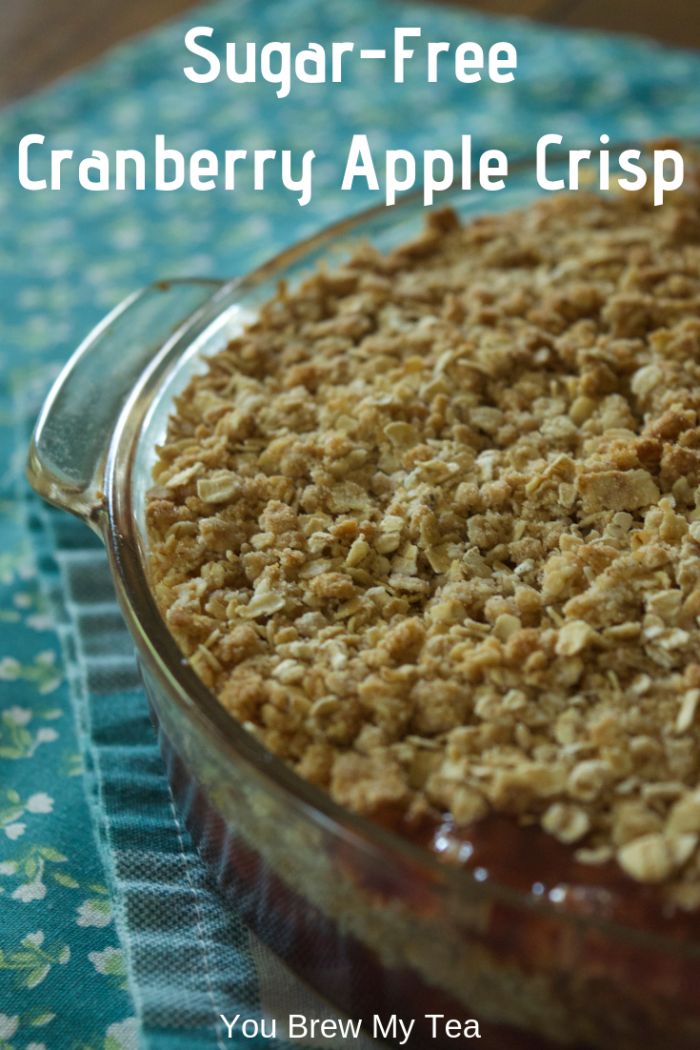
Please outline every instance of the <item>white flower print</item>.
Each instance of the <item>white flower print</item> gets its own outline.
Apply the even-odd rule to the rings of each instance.
[[[44,942],[45,936],[43,930],[39,930],[28,934],[23,938],[22,943],[25,945],[32,945],[39,948]]]
[[[23,887],[19,887],[13,895],[14,899],[25,901],[42,899],[47,892],[42,880],[45,860],[61,862],[66,859],[56,851],[42,845],[34,850],[31,845],[13,860],[6,861],[0,869],[0,875],[16,875],[20,868],[28,881]],[[11,842],[23,837],[28,825],[22,817],[52,813],[54,801],[46,792],[35,792],[24,801],[15,789],[0,790],[0,796],[4,796],[8,804],[4,806],[0,801],[0,829]]]
[[[83,927],[106,927],[110,923],[112,918],[110,905],[108,900],[96,899],[88,899],[81,904],[78,909],[77,925]]]
[[[51,692],[57,688],[61,681],[61,674],[56,665],[56,654],[50,650],[39,653],[34,659],[33,663],[22,664],[13,656],[7,656],[0,659],[0,680],[15,681],[20,680],[32,684],[42,695]]]
[[[126,1020],[109,1026],[106,1032],[106,1039],[114,1042],[114,1050],[137,1050],[138,1042],[138,1023],[136,1018],[130,1018]]]
[[[27,903],[38,900],[42,900],[46,895],[47,889],[46,885],[42,882],[40,877],[28,882],[22,884],[13,891],[11,895],[12,899]]]
[[[36,743],[48,742],[52,742],[58,739],[58,733],[52,729],[47,727],[43,727],[38,730],[36,738]]]
[[[17,852],[13,859],[0,863],[0,877],[14,877],[20,880],[20,884],[15,886],[10,895],[13,900],[26,903],[44,899],[47,895],[49,885],[53,882],[70,889],[79,889],[80,883],[67,871],[59,867],[67,863],[68,858],[53,847],[38,843],[29,843]],[[53,801],[44,793],[37,793],[36,805],[31,806],[42,811],[48,807],[48,801]],[[96,913],[109,909],[106,888],[104,892],[105,901],[96,896],[94,901]],[[103,920],[101,915],[96,914],[96,920],[92,925],[107,925],[110,916]],[[18,808],[27,809],[27,804],[18,799],[15,809],[15,817]],[[102,893],[102,887],[96,885],[88,884],[95,893]],[[1,887],[0,892],[10,892]],[[44,878],[48,872],[49,878]]]
[[[53,798],[44,792],[40,792],[34,794],[29,797],[25,804],[26,811],[33,813],[51,813],[53,808]]]
[[[54,741],[59,738],[56,730],[45,726],[40,728],[33,729],[31,723],[36,724],[36,719],[49,720],[60,716],[62,712],[53,709],[37,713],[16,704],[0,713],[0,754],[3,758],[18,759],[31,758],[40,744]],[[46,669],[37,664],[40,669],[39,683],[39,692],[46,692],[44,685],[48,684],[51,689],[58,683],[52,670],[47,680]]]
[[[114,986],[120,988],[126,988],[127,984],[126,975],[126,965],[121,948],[105,948],[104,951],[89,951],[87,957],[97,971],[107,977]]]
[[[0,1013],[0,1039],[7,1041],[15,1034],[19,1026],[19,1015],[10,1016]]]
[[[11,657],[5,657],[0,660],[0,680],[13,681],[17,679],[21,672],[21,666],[15,658]]]
[[[96,951],[88,953],[88,958],[92,963],[98,973],[105,974],[114,973],[117,969],[120,973],[123,968],[123,963],[122,954],[120,950],[113,947],[109,947],[101,951]]]
[[[16,726],[25,726],[31,719],[32,715],[30,710],[18,706],[14,706],[7,709],[4,713],[5,720]]]
[[[26,592],[18,592],[13,597],[13,606],[18,610],[28,613],[24,621],[25,625],[35,631],[45,631],[54,628],[54,620],[49,611],[44,608],[44,602],[40,596]]]

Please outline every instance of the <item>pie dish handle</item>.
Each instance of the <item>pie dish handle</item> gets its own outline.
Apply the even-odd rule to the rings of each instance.
[[[34,429],[29,450],[27,469],[28,480],[38,494],[53,505],[77,515],[99,533],[98,517],[103,501],[102,489],[105,460],[111,436],[123,405],[143,372],[159,353],[177,340],[224,282],[212,279],[159,281],[134,293],[121,302],[87,337],[70,358],[55,381],[45,401]]]

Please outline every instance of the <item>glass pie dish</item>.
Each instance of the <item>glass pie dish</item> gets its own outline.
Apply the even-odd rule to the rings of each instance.
[[[289,250],[246,277],[225,283],[201,280],[158,283],[126,300],[92,333],[69,362],[50,393],[36,427],[29,458],[30,483],[46,500],[83,518],[104,540],[118,597],[135,643],[173,793],[191,832],[224,894],[263,940],[330,1001],[354,1018],[396,1015],[416,1022],[410,1046],[452,1044],[430,1017],[478,1018],[486,1045],[496,1048],[568,1045],[593,1048],[696,1046],[700,1037],[700,915],[665,911],[653,888],[639,887],[612,866],[587,867],[547,836],[499,818],[465,831],[446,826],[424,842],[350,813],[288,769],[232,718],[185,660],[156,606],[149,584],[146,509],[157,445],[162,442],[174,400],[194,373],[250,321],[282,279],[293,287],[321,262],[338,266],[361,240],[389,250],[421,232],[425,213],[419,193],[392,209],[379,208],[342,223]],[[465,222],[484,213],[525,207],[540,195],[531,165],[511,171],[507,189],[497,194],[476,190],[443,196]],[[438,858],[440,851],[458,859],[457,865]]]

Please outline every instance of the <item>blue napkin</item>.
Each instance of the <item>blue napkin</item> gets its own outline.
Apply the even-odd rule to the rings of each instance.
[[[120,48],[97,65],[0,115],[0,369],[0,1050],[112,1050],[286,1045],[265,1040],[228,1040],[219,1013],[253,1018],[304,995],[249,936],[237,916],[221,904],[172,804],[134,664],[132,648],[115,606],[101,546],[82,525],[42,506],[22,481],[28,431],[50,380],[80,339],[121,297],[156,277],[239,274],[295,240],[371,200],[368,192],[341,193],[342,162],[353,132],[368,132],[375,147],[458,148],[460,135],[471,131],[477,145],[530,153],[539,134],[558,130],[577,144],[595,141],[605,131],[613,140],[696,131],[700,99],[700,57],[632,39],[562,31],[447,9],[361,0],[325,5],[309,0],[222,0]],[[333,88],[301,87],[280,101],[266,82],[239,88],[224,79],[201,88],[185,82],[183,34],[193,24],[213,25],[224,40],[357,41],[358,46],[386,47],[394,25],[419,25],[432,40],[512,40],[520,53],[516,84],[461,86],[448,78],[431,86],[417,67],[398,88],[378,63]],[[16,185],[16,146],[22,134],[45,132],[48,145],[87,152],[95,147],[149,149],[156,131],[165,134],[179,150],[272,147],[317,150],[313,201],[304,209],[274,180],[261,195],[245,179],[236,193],[88,193],[69,181],[60,193],[30,193]]]

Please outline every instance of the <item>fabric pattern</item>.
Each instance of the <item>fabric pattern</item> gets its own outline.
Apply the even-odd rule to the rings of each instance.
[[[173,808],[126,632],[118,615],[100,544],[81,524],[42,506],[26,487],[23,468],[29,429],[52,377],[86,332],[127,293],[155,278],[243,273],[270,254],[373,199],[367,192],[340,192],[341,162],[354,131],[369,132],[374,147],[458,148],[461,133],[472,132],[476,145],[530,153],[539,134],[559,130],[580,146],[607,132],[612,140],[694,132],[700,100],[700,57],[625,38],[559,31],[428,6],[348,0],[331,5],[308,0],[222,0],[124,46],[90,69],[0,114],[0,375],[0,1050],[116,1050],[276,1045],[264,1040],[228,1040],[217,1014],[256,1016],[269,1003],[273,962],[250,941],[238,917],[222,906]],[[336,87],[299,86],[282,101],[265,82],[238,88],[225,80],[200,88],[183,80],[183,32],[194,23],[212,25],[225,40],[356,41],[359,46],[385,47],[395,25],[419,25],[432,40],[512,40],[520,51],[517,84],[464,87],[449,79],[428,86],[416,67],[399,87],[381,65],[370,66]],[[244,177],[236,191],[88,193],[69,181],[59,193],[29,193],[16,185],[16,146],[22,134],[44,132],[49,146],[74,148],[81,155],[95,147],[152,149],[153,135],[162,132],[181,150],[268,147],[317,150],[313,201],[305,209],[274,179],[261,195]]]

